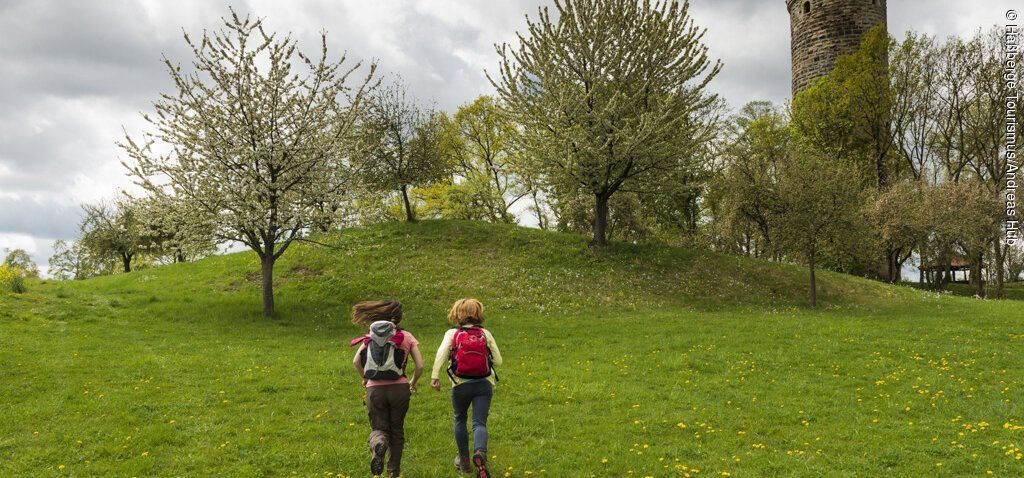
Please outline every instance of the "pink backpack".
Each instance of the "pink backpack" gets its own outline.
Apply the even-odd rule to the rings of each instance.
[[[450,376],[466,379],[476,379],[488,377],[492,374],[491,361],[491,354],[487,344],[486,336],[482,327],[457,327],[452,342],[448,372]]]

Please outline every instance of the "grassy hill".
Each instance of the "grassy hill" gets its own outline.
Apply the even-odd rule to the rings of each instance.
[[[911,476],[1024,476],[1024,410],[1021,406],[1024,320],[1020,302],[981,301],[894,287],[839,274],[820,275],[822,311],[805,310],[806,278],[804,268],[666,247],[615,245],[594,259],[580,236],[466,222],[437,221],[357,229],[318,239],[333,246],[300,245],[283,256],[276,273],[278,318],[259,316],[258,261],[249,252],[86,281],[31,283],[29,294],[0,296],[0,476],[367,476],[366,415],[346,340],[361,333],[348,321],[348,309],[358,300],[395,297],[407,305],[405,326],[419,338],[429,363],[446,327],[446,308],[459,297],[477,297],[488,306],[488,322],[507,358],[492,410],[490,455],[498,476]],[[449,398],[424,387],[414,399],[407,425],[405,477],[453,476]]]

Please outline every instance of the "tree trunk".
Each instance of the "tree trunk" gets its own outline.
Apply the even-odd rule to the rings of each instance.
[[[995,269],[995,298],[1000,300],[1004,299],[1004,281],[1005,283],[1004,269],[1005,255],[1003,247],[1000,241],[996,241],[995,246],[995,260],[993,266]]]
[[[944,291],[948,289],[949,284],[953,282],[953,275],[950,261],[946,261],[944,262],[942,278],[940,285],[940,290]]]
[[[975,296],[982,298],[986,297],[985,286],[985,281],[982,274],[984,258],[983,254],[979,253],[971,259],[970,274],[971,274],[970,281],[975,287]]]
[[[914,248],[918,250],[917,256],[918,264],[917,264],[919,276],[919,281],[922,285],[926,283],[930,283],[927,274],[923,269],[926,265],[925,247],[921,246],[917,246]]]
[[[809,256],[810,287],[810,299],[811,307],[816,309],[817,305],[816,278],[815,265],[815,253],[816,252],[812,251]]]
[[[262,288],[263,316],[271,317],[274,313],[273,278],[273,270],[275,259],[273,253],[267,253],[261,258]]]
[[[406,214],[406,220],[409,222],[415,222],[416,219],[412,208],[407,189],[407,185],[401,185],[401,191],[404,207]]]
[[[603,246],[607,244],[607,234],[609,210],[608,205],[611,193],[601,193],[595,195],[595,216],[593,224],[591,247],[594,248]]]
[[[532,191],[532,196],[536,213],[538,220],[538,225],[541,230],[547,230],[547,225],[545,221],[543,210],[538,197],[536,191]]]
[[[912,250],[909,254],[903,254],[903,248],[895,248],[891,245],[886,246],[886,279],[891,284],[899,284],[903,279],[903,265],[913,252]]]
[[[131,263],[133,255],[131,254],[122,254],[121,259],[122,257],[123,268],[125,273],[131,273]]]
[[[886,168],[886,159],[885,154],[876,154],[876,181],[877,189],[881,191],[886,189],[888,185],[888,176]]]
[[[896,283],[896,267],[895,263],[897,254],[890,245],[887,249],[887,282],[891,284]]]

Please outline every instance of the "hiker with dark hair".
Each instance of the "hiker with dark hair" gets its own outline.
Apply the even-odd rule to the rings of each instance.
[[[359,375],[366,390],[366,401],[371,429],[369,444],[372,455],[370,466],[372,474],[376,476],[383,474],[385,455],[390,451],[387,467],[389,477],[396,478],[400,475],[401,462],[404,445],[404,420],[409,408],[411,394],[417,391],[417,383],[423,371],[423,362],[416,338],[411,333],[398,327],[402,317],[402,304],[397,301],[367,301],[356,304],[352,310],[352,323],[369,328],[367,334],[352,341],[351,346],[360,345],[353,359],[353,365]],[[411,382],[406,376],[405,367],[410,355],[414,363],[415,369]]]
[[[470,458],[477,469],[477,478],[490,478],[486,462],[488,434],[487,421],[497,375],[492,367],[502,365],[502,358],[496,342],[490,332],[483,328],[484,306],[476,299],[463,299],[456,302],[449,312],[448,320],[455,326],[446,333],[439,348],[432,368],[431,385],[435,390],[440,390],[440,372],[447,362],[447,373],[452,384],[451,398],[454,411],[454,434],[458,452],[454,462],[455,469],[463,473],[471,473]],[[469,436],[466,429],[468,412],[471,405],[474,442],[474,451],[471,458],[469,452]]]

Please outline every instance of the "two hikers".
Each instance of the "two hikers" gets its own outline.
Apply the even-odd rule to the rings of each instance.
[[[402,450],[404,445],[404,420],[408,411],[410,395],[418,390],[416,385],[422,373],[423,362],[416,337],[397,326],[402,318],[402,307],[399,301],[368,301],[353,306],[353,323],[369,328],[369,333],[352,341],[351,345],[361,345],[353,358],[353,365],[361,377],[366,388],[366,402],[372,431],[368,440],[372,455],[370,467],[374,476],[383,474],[385,454],[391,450],[387,465],[388,477],[400,476]],[[454,464],[457,471],[471,473],[470,461],[475,465],[478,478],[490,478],[486,463],[487,437],[486,424],[497,376],[491,367],[502,363],[500,352],[492,334],[483,328],[484,306],[476,299],[463,299],[456,302],[448,314],[448,320],[455,326],[445,334],[435,359],[431,376],[431,387],[440,391],[440,374],[446,363],[449,379],[453,386],[451,396],[454,413],[454,434],[458,451]],[[475,449],[470,457],[469,438],[466,427],[471,406]],[[415,369],[411,382],[405,377],[405,365],[411,356]]]

